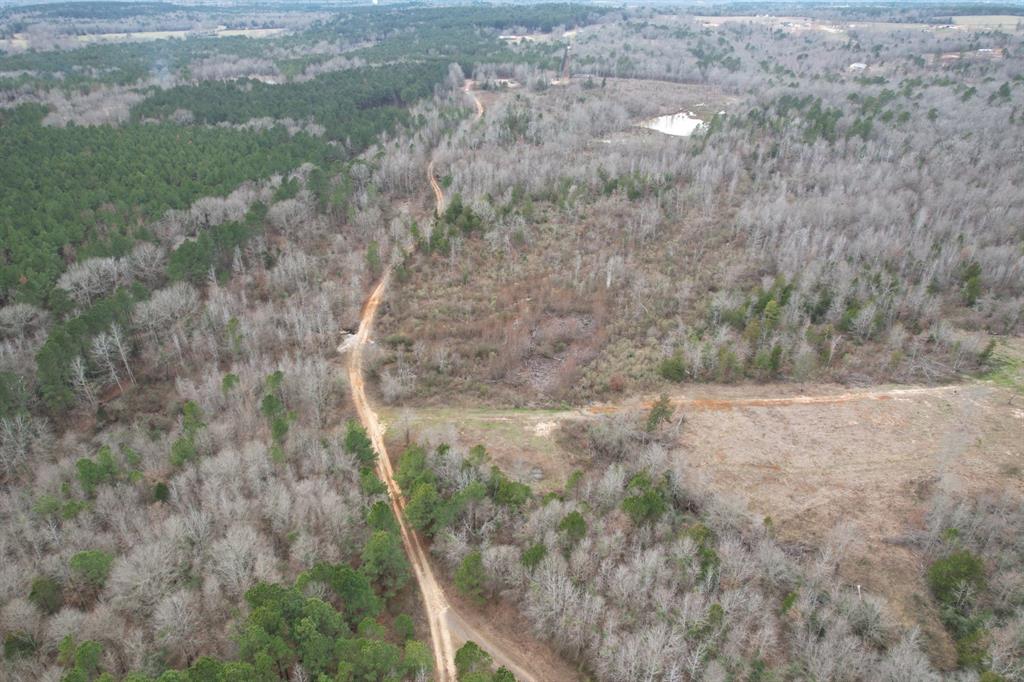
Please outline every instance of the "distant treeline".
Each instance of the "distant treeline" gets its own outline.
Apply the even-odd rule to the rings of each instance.
[[[349,9],[329,21],[316,23],[309,29],[269,41],[240,37],[195,37],[184,40],[163,40],[150,42],[92,45],[73,50],[56,50],[0,56],[0,72],[29,72],[13,78],[0,78],[0,89],[10,89],[32,83],[65,89],[80,88],[94,82],[129,85],[150,77],[174,76],[195,60],[220,55],[263,59],[271,47],[298,49],[320,41],[354,43],[373,41],[373,47],[350,53],[371,61],[406,59],[444,58],[460,62],[465,69],[477,60],[509,62],[523,60],[497,40],[492,32],[514,27],[547,32],[558,26],[569,27],[587,23],[609,10],[581,4],[555,3],[544,5],[497,7],[480,6],[451,8],[399,5],[384,7],[361,7]],[[126,3],[80,3],[99,8],[110,5],[133,16],[127,8],[139,7]],[[69,11],[78,11],[79,3],[66,3],[45,8],[67,7]],[[180,9],[176,5],[152,3],[140,7],[162,7]],[[53,9],[53,16],[68,16]]]
[[[211,124],[224,123],[243,123],[254,118],[289,118],[300,120],[312,118],[325,127],[330,139],[351,141],[353,147],[364,148],[383,130],[406,118],[405,106],[431,94],[435,85],[442,81],[448,70],[445,62],[428,63],[392,65],[327,73],[307,82],[273,85],[253,80],[238,82],[207,81],[194,86],[181,86],[157,92],[135,107],[132,114],[136,119],[167,118],[180,108],[191,111],[196,122]]]
[[[204,9],[201,5],[188,7],[162,2],[85,2],[65,2],[27,5],[9,8],[10,13],[29,14],[35,17],[91,19],[120,19],[138,16],[151,16],[183,11],[200,12]]]
[[[699,8],[699,14],[714,16],[751,15],[803,16],[809,13],[847,18],[868,18],[893,22],[922,23],[948,23],[951,16],[962,15],[1021,15],[1024,19],[1024,10],[1020,4],[902,2],[874,3],[849,3],[839,4],[827,2],[741,2],[723,4]]]

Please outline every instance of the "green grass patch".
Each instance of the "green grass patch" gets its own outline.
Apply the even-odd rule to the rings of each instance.
[[[1024,349],[1001,341],[994,350],[991,355],[989,362],[990,370],[982,376],[986,381],[991,381],[997,385],[1020,394],[1024,394]]]

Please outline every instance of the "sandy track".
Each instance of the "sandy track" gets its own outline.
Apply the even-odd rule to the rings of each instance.
[[[484,110],[483,102],[473,93],[472,89],[474,82],[471,80],[466,80],[463,89],[463,91],[469,95],[474,100],[475,111],[474,122],[478,121],[483,116]]]
[[[700,410],[725,410],[750,407],[780,407],[794,405],[826,405],[862,401],[882,401],[956,392],[959,386],[955,385],[944,385],[927,387],[905,387],[875,390],[867,390],[821,395],[797,395],[785,397],[754,397],[714,398],[690,397],[684,395],[668,396],[672,406]],[[584,414],[599,414],[612,413],[628,409],[649,409],[653,406],[654,400],[645,400],[640,402],[616,404],[598,404],[582,408]]]
[[[446,207],[446,200],[443,190],[437,180],[434,164],[432,158],[427,165],[427,178],[435,199],[435,212],[439,216],[443,213]],[[463,92],[471,97],[474,103],[475,111],[473,122],[479,121],[484,113],[484,107],[482,102],[475,94],[472,89],[473,84],[473,80],[466,80],[463,87]]]
[[[369,341],[375,317],[389,282],[390,269],[384,274],[364,304],[358,332],[345,340],[338,348],[339,353],[348,352],[348,375],[352,399],[359,417],[378,455],[376,467],[378,475],[387,485],[391,505],[398,522],[403,544],[421,593],[429,627],[438,682],[456,682],[456,671],[454,661],[455,641],[473,640],[491,655],[497,664],[507,667],[522,682],[542,682],[569,679],[562,670],[537,673],[537,661],[517,646],[514,640],[505,638],[492,627],[485,614],[456,613],[449,604],[442,587],[435,576],[422,540],[408,525],[404,515],[405,499],[395,479],[391,462],[386,450],[380,419],[368,402],[362,368],[363,351]],[[445,202],[444,194],[434,175],[434,163],[428,163],[427,172],[438,215],[444,211]],[[476,110],[474,121],[483,116],[483,105],[471,90],[472,82],[467,80],[463,90],[474,99]],[[549,663],[546,668],[555,668]]]
[[[419,536],[409,528],[404,515],[405,500],[394,478],[392,467],[384,445],[382,429],[378,417],[367,401],[362,367],[363,351],[369,339],[376,313],[389,280],[389,271],[385,273],[365,303],[355,340],[342,345],[349,350],[348,372],[351,395],[359,417],[377,453],[377,472],[388,488],[391,505],[398,523],[403,543],[421,593],[428,621],[438,681],[445,682],[456,679],[452,638],[447,619],[448,605],[443,591],[436,580]]]
[[[428,181],[435,197],[435,209],[436,215],[440,216],[445,211],[445,197],[443,191],[436,178],[434,168],[434,161],[430,160],[427,166],[427,173]]]

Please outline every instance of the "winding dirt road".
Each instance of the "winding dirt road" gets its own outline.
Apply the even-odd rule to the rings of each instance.
[[[386,271],[364,305],[359,329],[352,342],[345,343],[342,348],[349,350],[348,375],[352,398],[359,417],[378,455],[376,468],[379,476],[387,485],[392,508],[398,523],[403,543],[423,599],[424,610],[427,615],[438,681],[456,680],[454,661],[454,648],[447,620],[448,605],[443,592],[434,575],[419,536],[409,528],[404,515],[405,500],[394,478],[392,467],[384,445],[382,429],[378,417],[367,400],[362,369],[363,351],[368,342],[376,313],[388,283],[390,272]]]
[[[444,212],[446,206],[446,202],[444,192],[437,180],[434,168],[434,162],[431,158],[427,166],[427,173],[428,181],[434,195],[435,201],[435,211],[438,216]],[[473,121],[474,123],[480,120],[484,112],[484,105],[472,90],[473,80],[466,80],[463,87],[463,92],[467,94],[473,99],[475,110]]]
[[[475,108],[474,122],[478,121],[483,116],[484,110],[483,102],[473,93],[472,88],[475,82],[471,80],[466,80],[463,89],[463,91],[473,99]]]
[[[495,662],[508,668],[520,682],[543,682],[547,680],[568,679],[560,673],[535,673],[536,665],[532,658],[498,633],[486,619],[470,613],[458,614],[450,606],[442,588],[435,576],[422,540],[408,525],[404,515],[405,499],[396,481],[383,438],[383,430],[377,414],[370,405],[366,395],[362,366],[364,349],[370,340],[375,317],[389,282],[390,270],[386,270],[364,304],[358,332],[337,348],[340,353],[348,352],[348,377],[353,402],[360,420],[378,454],[376,467],[378,475],[386,483],[392,508],[397,519],[404,547],[421,593],[428,622],[438,682],[456,682],[456,671],[454,661],[455,641],[472,640],[491,654]],[[443,191],[435,178],[432,160],[427,167],[428,178],[435,197],[435,207],[438,214],[444,212],[445,200]],[[483,115],[483,105],[471,90],[472,82],[467,80],[463,90],[473,98],[476,107],[475,122]]]
[[[434,161],[430,160],[427,166],[427,175],[430,186],[434,194],[435,200],[435,213],[439,216],[445,211],[445,197],[442,189],[436,178],[434,170]]]

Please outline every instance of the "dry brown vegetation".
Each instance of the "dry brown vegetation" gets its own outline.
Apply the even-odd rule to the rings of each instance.
[[[518,76],[521,87],[497,89],[483,122],[444,144],[436,170],[485,226],[406,261],[401,287],[381,326],[395,365],[416,381],[402,396],[449,402],[454,394],[508,405],[582,401],[631,389],[654,390],[664,379],[729,382],[748,380],[945,381],[982,368],[992,351],[986,333],[1020,334],[1024,268],[1015,227],[1024,211],[1015,184],[1014,144],[1022,131],[1014,60],[968,60],[953,70],[917,60],[957,45],[955,37],[903,31],[879,41],[881,54],[869,57],[853,32],[844,46],[826,33],[778,41],[760,24],[730,22],[708,29],[678,17],[610,23],[582,31],[573,53],[578,74],[569,85],[547,86],[511,67],[493,67],[482,80]],[[633,127],[650,114],[694,111],[713,124],[691,138],[673,138]],[[701,86],[614,78],[623,75],[707,82]],[[1015,45],[1016,36],[986,33],[977,44]],[[631,58],[615,62],[612,55],[628,41]],[[864,59],[871,63],[866,72],[849,71],[848,64]]]

